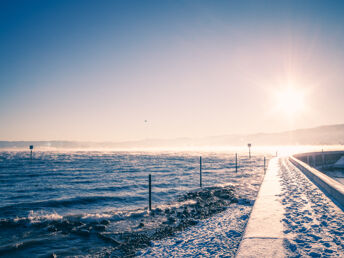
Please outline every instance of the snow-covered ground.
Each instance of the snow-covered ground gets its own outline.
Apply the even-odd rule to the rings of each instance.
[[[264,174],[262,167],[242,167],[238,174],[234,174],[231,180],[231,185],[235,188],[235,193],[238,198],[238,203],[233,203],[224,211],[208,218],[203,220],[199,220],[197,225],[185,229],[184,231],[176,232],[173,236],[156,241],[152,241],[150,247],[138,251],[136,255],[143,257],[195,257],[199,256],[208,257],[218,256],[223,257],[231,257],[235,256],[247,223]]]
[[[279,205],[275,208],[281,211],[276,222],[281,224],[281,233],[277,238],[258,237],[263,234],[269,235],[269,216],[276,213],[273,207],[268,205],[269,200],[264,200],[267,209],[262,213],[262,209],[255,210],[266,218],[260,220],[256,218],[250,226],[250,235],[257,235],[254,240],[266,241],[266,249],[273,248],[270,244],[272,239],[280,238],[283,242],[275,247],[285,249],[282,253],[289,257],[344,257],[344,212],[338,207],[296,167],[285,157],[274,161],[277,166],[273,166],[274,172],[268,173],[264,190],[269,192],[269,179],[276,177],[279,183],[271,187],[271,193],[276,192],[275,197],[270,199]],[[230,257],[235,256],[247,223],[251,208],[240,203],[231,205],[227,210],[212,217],[202,221],[197,225],[168,238],[153,242],[151,247],[139,251],[136,255],[162,257],[167,255],[175,257],[191,257],[198,256],[207,257],[211,256]],[[262,248],[257,246],[257,252],[250,248],[250,256],[257,257]],[[263,253],[260,257],[269,257]],[[259,231],[267,229],[264,234]],[[265,196],[261,193],[258,198]]]
[[[297,257],[303,256],[320,257],[344,257],[344,212],[339,208],[316,186],[297,168],[289,162],[285,157],[280,160],[280,173],[282,188],[282,193],[281,200],[285,210],[283,221],[286,247],[290,256]]]
[[[202,256],[207,257],[220,256],[233,257],[237,250],[252,207],[243,203],[236,204],[232,204],[227,210],[208,219],[202,221],[197,225],[179,233],[172,237],[151,243],[153,245],[147,249],[139,251],[137,255],[144,257],[150,256],[161,257],[165,256],[178,257],[191,257]]]

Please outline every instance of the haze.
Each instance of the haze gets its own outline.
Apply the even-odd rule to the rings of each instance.
[[[68,140],[91,141],[121,141],[157,138],[196,137],[229,134],[247,134],[261,132],[273,132],[313,127],[318,125],[343,123],[344,97],[343,79],[344,55],[344,5],[338,1],[114,1],[0,1],[0,140]]]

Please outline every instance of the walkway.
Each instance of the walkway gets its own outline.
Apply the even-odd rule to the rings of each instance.
[[[286,253],[283,244],[284,235],[282,222],[284,210],[280,200],[280,196],[282,192],[279,175],[280,167],[278,158],[275,158],[270,161],[264,180],[262,184],[252,212],[247,226],[245,232],[237,257],[284,257]]]
[[[237,255],[237,257],[303,257],[307,256],[316,257],[344,257],[344,213],[316,186],[297,168],[287,158],[271,159],[266,176],[262,185]]]

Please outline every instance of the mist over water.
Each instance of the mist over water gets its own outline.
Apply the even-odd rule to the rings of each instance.
[[[164,203],[173,199],[177,194],[197,187],[199,183],[198,173],[199,169],[199,156],[187,154],[146,154],[87,152],[35,152],[32,162],[27,152],[1,152],[1,159],[1,200],[0,214],[1,218],[28,216],[29,212],[43,211],[49,213],[57,213],[63,215],[73,213],[94,213],[107,210],[125,210],[147,206],[147,186],[148,174],[152,174],[154,195],[153,196],[153,203]],[[204,159],[204,185],[210,185],[226,183],[226,176],[217,177],[224,169],[233,168],[233,155],[216,155],[208,154]]]
[[[14,254],[27,255],[36,255],[37,250],[43,254],[50,254],[55,250],[63,250],[64,254],[84,254],[92,252],[83,250],[82,237],[71,234],[72,226],[91,225],[88,223],[101,223],[105,218],[114,231],[118,231],[118,225],[124,226],[133,217],[147,215],[148,197],[148,175],[152,173],[152,197],[153,207],[168,205],[176,201],[177,197],[189,191],[199,188],[199,153],[172,152],[166,153],[150,152],[112,152],[90,151],[35,151],[31,162],[29,151],[2,151],[0,155],[0,254],[10,256]],[[203,186],[225,185],[234,182],[235,172],[234,153],[202,153],[203,161]],[[259,164],[259,170],[263,165],[263,156],[254,156],[250,161],[247,156],[239,155],[239,171]],[[81,246],[78,250],[70,251],[72,238]],[[103,249],[104,243],[99,239],[95,239],[95,249]]]
[[[247,151],[237,149],[239,166],[238,173],[235,172],[235,153],[223,150],[216,152],[123,152],[101,151],[34,151],[32,162],[28,151],[0,151],[0,255],[6,256],[20,255],[29,256],[58,254],[69,255],[102,254],[112,246],[99,237],[98,230],[114,233],[131,230],[133,225],[142,217],[147,216],[148,196],[148,175],[152,174],[152,199],[153,207],[168,207],[177,201],[179,196],[199,188],[199,156],[202,155],[203,187],[233,185],[237,196],[249,200],[254,200],[263,174],[263,159],[272,157],[271,150],[263,149],[258,154],[254,152],[252,158],[248,158]]]

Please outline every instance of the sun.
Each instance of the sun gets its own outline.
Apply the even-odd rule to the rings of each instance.
[[[302,90],[291,87],[285,87],[276,92],[275,97],[276,102],[277,106],[277,110],[284,113],[290,117],[292,117],[303,111],[305,107],[305,103],[304,94]]]

